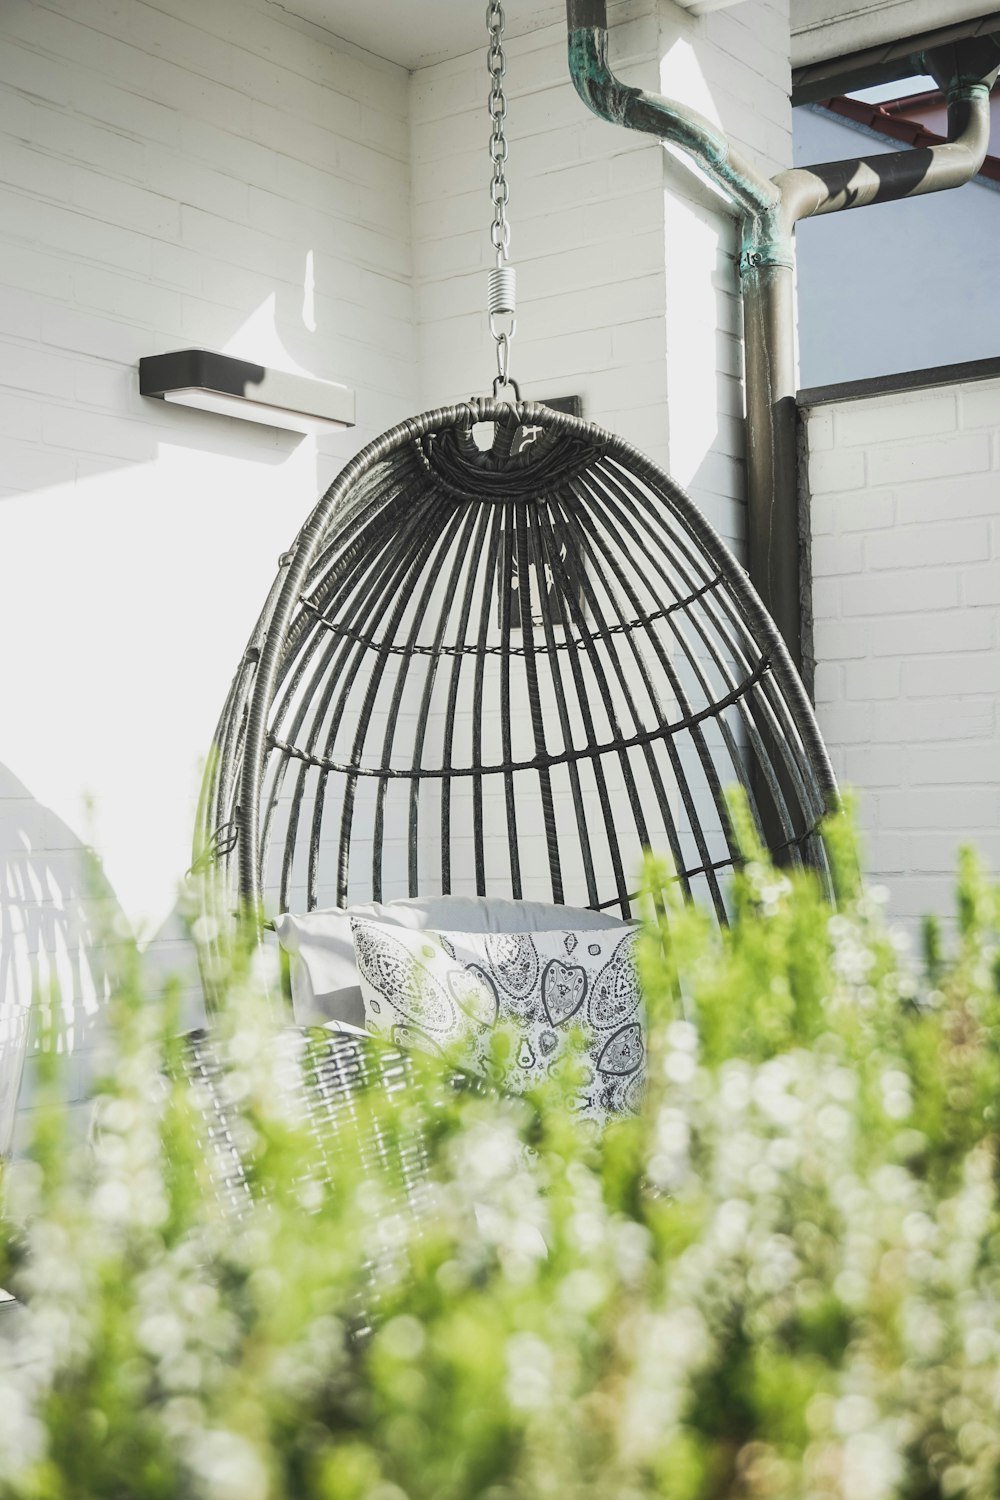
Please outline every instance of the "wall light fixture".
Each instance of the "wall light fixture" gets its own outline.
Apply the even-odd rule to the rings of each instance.
[[[139,359],[139,386],[141,395],[298,432],[310,432],[355,426],[355,391],[337,383],[279,371],[207,350],[189,349]]]

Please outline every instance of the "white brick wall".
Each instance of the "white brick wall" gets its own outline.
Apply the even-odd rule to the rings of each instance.
[[[263,0],[168,0],[162,5],[86,0],[8,0],[0,12],[0,201],[5,241],[0,266],[0,634],[4,646],[0,757],[0,844],[3,998],[21,997],[55,976],[63,987],[70,1044],[85,1054],[102,990],[93,911],[77,851],[90,830],[83,797],[94,797],[93,831],[117,903],[152,936],[166,916],[189,856],[198,775],[229,680],[284,548],[344,457],[416,404],[409,240],[407,74],[349,49]],[[359,429],[319,441],[142,400],[134,370],[140,355],[199,344],[356,386]]]
[[[519,274],[519,312],[512,367],[527,396],[582,394],[587,414],[641,447],[684,484],[727,538],[741,546],[743,488],[741,323],[735,262],[736,227],[714,193],[657,143],[587,115],[567,80],[565,26],[558,24],[508,42],[511,256]],[[411,85],[413,241],[421,393],[428,405],[487,390],[496,366],[482,310],[490,249],[484,55],[477,52],[416,71]],[[620,0],[610,7],[612,67],[628,82],[674,94],[717,120],[770,172],[791,162],[787,0],[756,0],[697,20],[668,0]]]
[[[735,263],[739,248],[736,221],[722,210],[717,195],[691,176],[686,158],[664,153],[664,242],[666,277],[665,351],[669,437],[666,461],[670,474],[689,491],[724,538],[741,554],[744,534],[742,315]],[[758,0],[696,20],[665,0],[660,4],[659,89],[692,105],[718,124],[766,175],[791,164],[791,112],[789,104],[789,8],[787,0]]]
[[[859,790],[871,872],[890,887],[894,912],[907,919],[950,908],[956,849],[964,842],[975,844],[995,867],[1000,861],[1000,793],[995,749],[1000,682],[1000,380],[818,406],[807,414],[812,507],[817,709],[840,778]]]
[[[661,146],[645,138],[612,129],[586,113],[567,79],[565,26],[553,26],[507,42],[511,260],[518,268],[519,312],[511,367],[526,396],[583,393],[587,412],[647,441],[665,460],[664,273]],[[413,178],[413,239],[421,392],[428,405],[488,390],[496,367],[483,311],[490,251],[485,65],[481,51],[418,70],[411,83]],[[613,8],[614,63],[626,78],[649,82],[658,60],[658,27],[654,0],[630,0]]]

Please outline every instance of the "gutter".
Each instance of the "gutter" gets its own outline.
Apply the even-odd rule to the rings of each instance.
[[[784,171],[765,178],[717,127],[686,105],[623,83],[609,68],[606,0],[567,0],[569,68],[577,93],[592,112],[607,122],[655,136],[682,148],[723,191],[741,224],[740,274],[744,309],[747,448],[748,557],[750,578],[781,633],[798,668],[803,663],[800,548],[798,507],[794,271],[794,228],[803,218],[946,190],[966,183],[980,171],[987,152],[990,128],[989,92],[1000,65],[1000,37],[980,36],[955,41],[913,58],[913,68],[933,75],[948,103],[948,140],[940,144]]]

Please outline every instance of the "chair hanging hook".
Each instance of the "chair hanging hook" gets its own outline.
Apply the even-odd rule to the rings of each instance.
[[[497,378],[502,384],[507,385],[509,378],[510,336],[505,332],[496,337],[497,369]]]
[[[507,217],[509,190],[506,174],[508,147],[505,131],[507,101],[504,89],[506,62],[503,46],[505,15],[499,0],[491,0],[486,9],[486,22],[489,39],[487,66],[490,77],[488,105],[492,126],[489,149],[492,166],[490,197],[493,208],[491,238],[496,264],[488,273],[487,305],[490,333],[495,342],[498,374],[493,388],[509,386],[510,342],[516,330],[516,269],[508,263],[510,236],[510,227]]]

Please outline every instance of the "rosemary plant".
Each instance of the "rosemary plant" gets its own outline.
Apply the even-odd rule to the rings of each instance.
[[[775,870],[756,847],[735,882],[728,930],[693,908],[651,902],[641,956],[649,1017],[647,1091],[642,1116],[613,1125],[600,1140],[578,1128],[564,1104],[568,1077],[521,1101],[450,1084],[446,1066],[421,1057],[405,1090],[362,1092],[327,1139],[302,1109],[300,1079],[311,1046],[271,1020],[260,956],[237,944],[228,958],[217,1046],[233,1147],[245,1166],[239,1205],[220,1192],[205,1140],[204,1086],[186,1065],[171,993],[149,994],[137,953],[130,953],[113,1001],[111,1049],[90,1142],[72,1144],[55,1057],[49,1058],[30,1158],[8,1171],[0,1277],[22,1304],[0,1322],[0,1494],[13,1500],[562,1500],[946,1500],[993,1500],[1000,1491],[1000,1210],[997,1187],[1000,995],[997,888],[965,854],[947,942],[929,925],[923,956],[910,958],[885,923],[879,899],[856,879],[850,828],[840,821],[827,830],[841,889],[834,909],[811,876]],[[401,1192],[400,1161],[418,1151],[420,1191]],[[357,1147],[374,1130],[383,1146],[374,1157]],[[650,864],[647,888],[662,891],[666,873]]]

